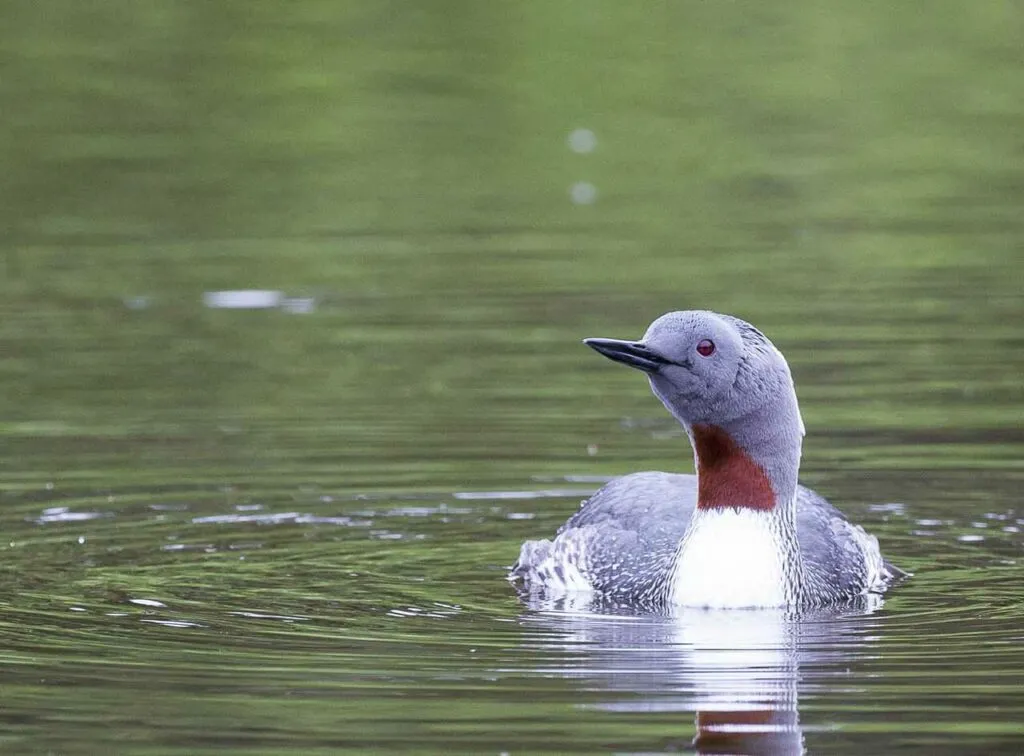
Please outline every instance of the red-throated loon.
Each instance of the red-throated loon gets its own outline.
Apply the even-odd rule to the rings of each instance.
[[[669,312],[653,322],[640,342],[593,338],[584,342],[606,357],[646,372],[654,393],[686,430],[694,450],[696,475],[642,472],[614,479],[592,496],[560,529],[553,540],[526,541],[509,576],[530,591],[551,593],[587,591],[635,605],[722,608],[815,607],[839,604],[870,593],[881,593],[904,572],[882,559],[876,538],[852,523],[822,497],[797,483],[804,429],[790,372],[784,357],[760,331],[738,318],[706,311]]]

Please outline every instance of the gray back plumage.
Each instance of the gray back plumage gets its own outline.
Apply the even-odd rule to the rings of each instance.
[[[595,590],[607,598],[634,606],[653,608],[663,605],[673,561],[696,505],[698,480],[694,475],[653,472],[640,472],[613,479],[584,503],[557,532],[555,540],[565,549],[564,555],[585,554],[586,564],[577,565],[584,569]],[[865,583],[863,544],[854,532],[861,530],[814,490],[799,485],[796,497],[797,544],[803,564],[808,602],[818,607],[841,602],[864,593],[869,588]],[[522,580],[525,589],[542,589],[550,582],[549,576],[537,574],[555,543],[551,540],[526,541],[511,575]],[[904,573],[886,563],[891,579]]]

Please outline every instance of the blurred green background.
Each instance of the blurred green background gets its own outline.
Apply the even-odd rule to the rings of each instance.
[[[51,2],[5,9],[0,226],[3,230],[1,415],[10,433],[27,423],[105,425],[194,424],[212,418],[348,417],[362,412],[386,422],[428,423],[470,411],[485,419],[495,411],[475,401],[509,400],[524,416],[539,409],[515,387],[558,387],[565,363],[587,360],[574,341],[595,332],[637,333],[662,310],[700,307],[734,312],[762,326],[783,345],[856,334],[885,380],[920,376],[950,399],[954,418],[974,416],[974,407],[959,406],[956,388],[974,382],[1019,401],[1019,356],[1005,354],[1021,311],[1024,178],[1022,17],[1015,2],[882,5],[851,2],[768,7],[763,4],[531,2],[489,7],[470,1],[333,3]],[[313,317],[203,311],[205,290],[269,288],[318,300]],[[891,409],[845,393],[837,421],[890,424]],[[596,149],[580,155],[566,141],[576,128],[594,132]],[[597,189],[593,204],[575,205],[569,190],[580,181]],[[985,421],[1018,423],[995,409]]]

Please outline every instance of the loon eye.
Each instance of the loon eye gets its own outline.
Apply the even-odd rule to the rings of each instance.
[[[714,342],[708,339],[704,339],[699,342],[696,347],[696,351],[703,357],[709,357],[715,352],[716,348]]]

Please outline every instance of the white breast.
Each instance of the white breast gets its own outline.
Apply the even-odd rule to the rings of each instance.
[[[726,509],[695,512],[688,531],[681,544],[672,575],[671,594],[674,603],[685,606],[712,608],[742,608],[779,607],[787,605],[791,600],[785,567],[786,545],[772,513],[741,509]]]

